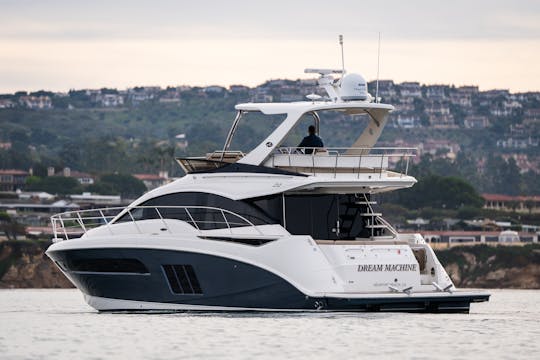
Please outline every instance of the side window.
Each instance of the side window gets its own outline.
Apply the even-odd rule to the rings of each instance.
[[[274,202],[267,199],[258,199],[242,201],[237,201],[213,194],[194,192],[181,192],[162,196],[151,199],[141,204],[142,208],[138,208],[131,211],[134,220],[157,219],[161,218],[170,219],[176,219],[185,221],[204,230],[231,227],[247,226],[245,220],[233,214],[237,214],[256,225],[281,223],[280,215],[276,215]],[[131,221],[131,217],[126,213],[118,222]]]

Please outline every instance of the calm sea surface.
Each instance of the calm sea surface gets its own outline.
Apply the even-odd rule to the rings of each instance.
[[[490,303],[473,304],[471,314],[327,313],[307,314],[226,314],[212,313],[134,314],[99,314],[85,304],[78,290],[0,290],[0,359],[95,359],[114,358],[137,359],[184,359],[188,358],[237,359],[356,359],[360,358],[469,359],[540,359],[540,290],[493,290]]]

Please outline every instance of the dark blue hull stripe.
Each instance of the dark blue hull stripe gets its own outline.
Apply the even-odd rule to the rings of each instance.
[[[167,250],[143,249],[110,248],[100,249],[70,250],[49,252],[48,255],[66,272],[77,287],[85,293],[96,297],[149,302],[254,309],[297,310],[373,311],[468,312],[470,302],[488,300],[482,296],[465,296],[412,298],[374,298],[366,299],[316,298],[307,296],[282,278],[268,271],[249,264],[217,256],[188,252]],[[122,258],[139,260],[148,270],[147,274],[69,271],[70,264],[84,260],[105,259],[115,259]],[[201,293],[186,294],[178,293],[177,284],[171,284],[171,280],[167,278],[163,265],[190,265],[200,285]]]

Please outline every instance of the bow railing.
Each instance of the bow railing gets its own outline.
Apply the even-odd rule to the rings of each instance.
[[[121,229],[118,225],[131,223],[136,232],[142,234],[146,232],[141,220],[157,220],[162,230],[173,234],[176,230],[168,220],[179,220],[192,226],[194,231],[200,233],[205,230],[227,229],[229,233],[233,234],[236,227],[252,227],[255,234],[264,235],[252,222],[243,216],[225,209],[205,206],[135,206],[133,207],[119,207],[71,211],[53,215],[51,219],[54,237],[54,241],[68,240],[81,237],[89,231],[98,227],[106,227],[111,235],[122,234],[125,228]]]

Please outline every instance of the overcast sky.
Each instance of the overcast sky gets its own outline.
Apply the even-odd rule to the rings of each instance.
[[[479,85],[481,89],[509,88],[513,91],[540,90],[540,0],[468,0],[440,1],[436,0],[404,1],[296,1],[290,0],[250,1],[172,1],[156,0],[150,1],[0,0],[0,92],[43,89],[61,91],[75,88],[126,87],[140,85],[227,85],[236,84],[257,85],[268,79],[283,78],[304,78],[303,69],[307,67],[341,67],[337,36],[342,33],[345,38],[345,66],[349,72],[361,72],[368,80],[376,77],[378,32],[382,32],[380,78],[398,81],[419,81],[423,83],[470,84]]]

